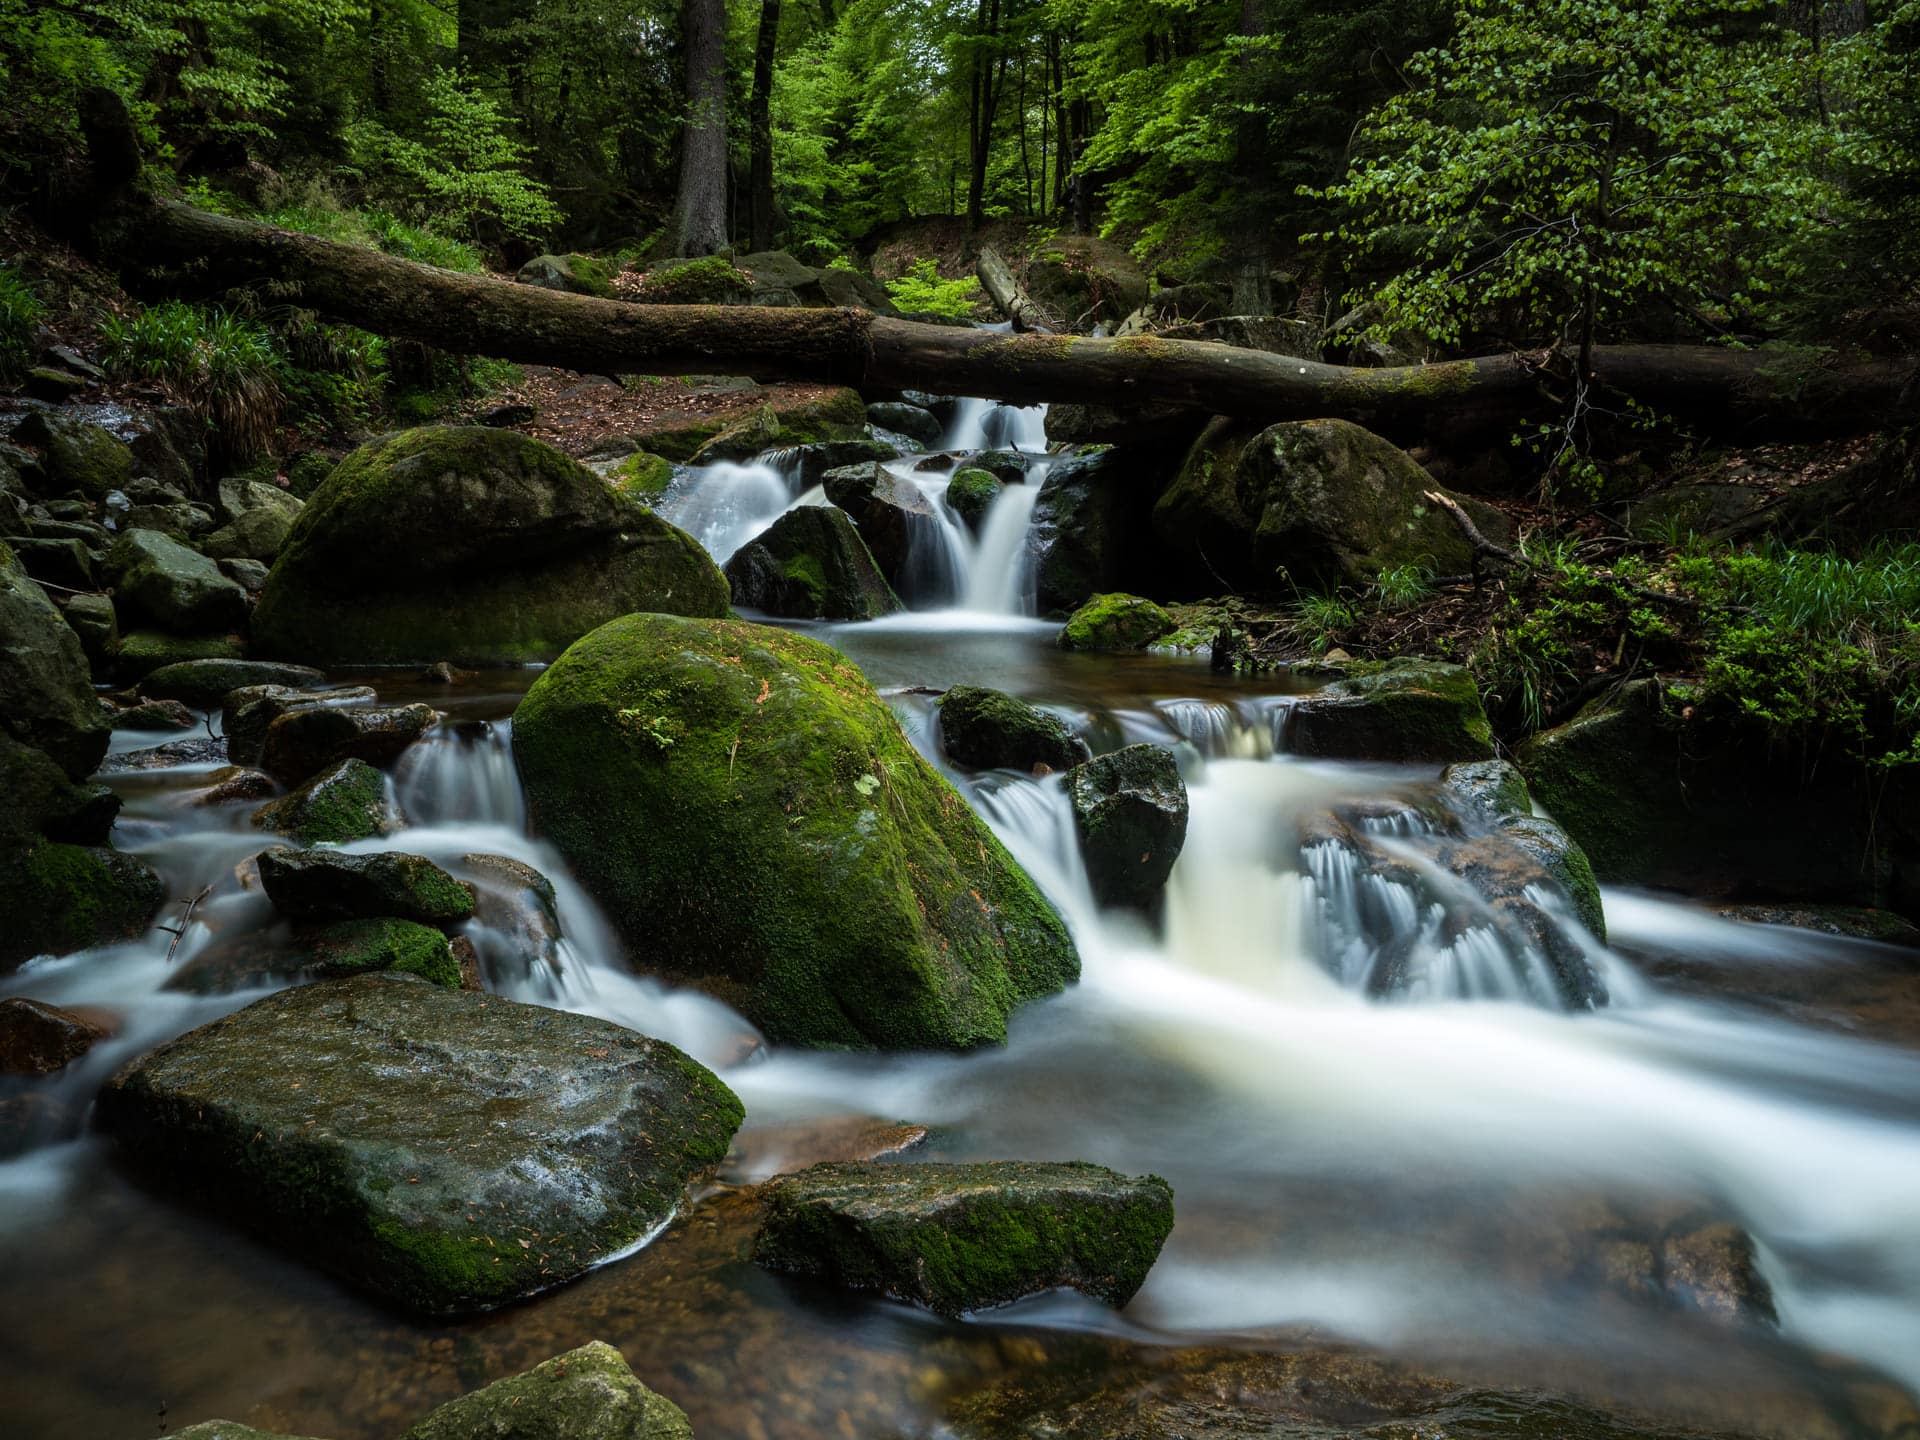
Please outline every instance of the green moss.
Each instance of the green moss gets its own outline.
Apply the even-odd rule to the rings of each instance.
[[[0,969],[7,969],[37,954],[59,954],[140,935],[166,897],[160,879],[142,861],[109,849],[27,839],[24,849],[9,845],[0,868],[0,912],[9,917],[0,931]]]
[[[1027,771],[1040,764],[1061,771],[1086,758],[1087,748],[1058,717],[997,690],[972,686],[955,686],[947,691],[939,703],[939,721],[944,750],[952,761],[973,768],[1011,768]]]
[[[384,833],[387,822],[384,782],[381,773],[360,759],[348,759],[337,764],[284,797],[261,808],[254,817],[256,824],[291,836],[306,844],[344,843]]]
[[[1059,635],[1061,648],[1087,651],[1141,649],[1176,630],[1174,621],[1161,606],[1141,597],[1121,593],[1095,594],[1070,617]]]
[[[206,659],[240,660],[244,653],[244,646],[236,635],[175,636],[152,630],[139,630],[123,635],[116,661],[116,672],[123,681],[138,681],[161,667],[185,661]]]
[[[993,474],[982,468],[964,468],[955,474],[948,483],[946,494],[947,503],[967,525],[977,531],[983,524],[988,511],[1001,492],[1002,482]]]
[[[1459,665],[1410,659],[1377,666],[1351,665],[1340,667],[1345,676],[1319,694],[1293,707],[1287,723],[1287,743],[1299,753],[1328,758],[1370,759],[1406,763],[1470,761],[1493,757],[1492,731],[1471,673]]]
[[[666,458],[640,449],[625,458],[610,472],[609,480],[616,492],[639,503],[649,503],[669,489],[673,476],[673,466]]]
[[[724,256],[715,255],[696,259],[667,261],[651,269],[641,279],[631,298],[644,303],[661,304],[710,304],[721,305],[742,303],[752,291],[752,278]]]
[[[443,932],[421,924],[391,917],[342,921],[319,928],[307,937],[312,953],[311,967],[328,976],[345,976],[380,971],[393,971],[415,974],[447,989],[461,988],[460,967]]]

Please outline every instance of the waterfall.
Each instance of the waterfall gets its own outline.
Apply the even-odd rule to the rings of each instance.
[[[762,532],[797,501],[798,469],[792,466],[789,452],[789,469],[778,468],[766,457],[745,463],[723,462],[691,470],[677,480],[658,508],[658,514],[694,537],[723,566],[741,546]]]
[[[1034,613],[1033,575],[1027,540],[1031,519],[1040,491],[1040,478],[1030,475],[1026,483],[1004,486],[988,510],[973,555],[960,607],[966,610],[1001,615],[1025,615]]]

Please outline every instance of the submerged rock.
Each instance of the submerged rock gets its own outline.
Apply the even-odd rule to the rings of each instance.
[[[996,689],[965,685],[951,687],[939,701],[939,722],[943,750],[955,763],[974,769],[1012,768],[1025,772],[1041,767],[1063,771],[1089,757],[1088,747],[1058,717]]]
[[[387,916],[434,925],[456,923],[474,914],[474,892],[425,857],[393,851],[364,855],[280,848],[263,852],[259,858],[260,876],[267,895],[281,913],[296,920],[330,920]]]
[[[428,427],[371,441],[341,462],[313,494],[274,565],[253,617],[256,644],[266,656],[328,664],[515,663],[551,659],[593,626],[633,610],[716,616],[728,613],[727,582],[695,540],[614,492],[599,477],[559,451],[514,432],[477,427]]]
[[[443,1315],[489,1309],[564,1282],[642,1239],[674,1213],[688,1182],[721,1160],[743,1114],[739,1102],[715,1076],[671,1046],[597,1019],[395,977],[371,976],[280,992],[163,1046],[115,1075],[98,1100],[98,1121],[137,1165],[354,1283],[406,1308]]]
[[[1151,744],[1135,744],[1099,757],[1072,770],[1065,778],[1091,888],[1100,904],[1150,910],[1157,905],[1172,868],[1184,846],[1189,814],[1188,796],[1172,752]]]
[[[1154,602],[1135,595],[1115,593],[1094,595],[1069,618],[1059,635],[1058,644],[1066,650],[1102,651],[1142,649],[1173,632],[1178,627],[1170,615]]]
[[[847,514],[833,506],[803,505],[786,512],[762,533],[742,546],[725,566],[734,604],[779,617],[855,621],[875,619],[902,608]]]
[[[1173,1225],[1173,1190],[1158,1176],[1129,1177],[1093,1164],[1008,1161],[964,1164],[825,1163],[767,1184],[768,1213],[754,1244],[754,1260],[773,1270],[820,1277],[850,1289],[876,1290],[953,1317],[1056,1287],[1069,1286],[1117,1308],[1126,1305],[1143,1283]]]
[[[331,704],[300,705],[273,719],[265,731],[258,764],[282,783],[296,784],[339,760],[354,758],[376,765],[389,765],[438,721],[438,713],[423,703],[397,707],[354,706]],[[248,755],[230,757],[251,764]]]
[[[1416,763],[1487,759],[1493,756],[1492,732],[1472,676],[1463,666],[1424,660],[1403,660],[1348,674],[1288,709],[1285,732],[1286,744],[1297,753],[1314,757]]]
[[[287,835],[307,845],[344,843],[388,833],[394,818],[386,797],[383,774],[362,760],[349,758],[330,767],[288,794],[264,806],[254,815],[255,824]]]
[[[618,1350],[602,1342],[591,1343],[553,1358],[520,1375],[504,1379],[439,1408],[404,1433],[402,1440],[582,1440],[692,1440],[693,1432],[684,1412],[677,1405],[640,1383]]]
[[[698,984],[740,1009],[770,1038],[788,1043],[889,1048],[959,1048],[1004,1041],[1010,1010],[1076,978],[1079,962],[1064,928],[1027,876],[960,797],[909,744],[892,713],[851,660],[819,642],[770,627],[634,614],[582,639],[532,686],[515,717],[513,743],[536,827],[555,842],[627,940],[637,966]]]

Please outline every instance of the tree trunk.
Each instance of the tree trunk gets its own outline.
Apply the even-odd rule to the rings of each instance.
[[[984,288],[999,310],[1008,317],[1016,331],[1054,334],[1058,327],[1042,308],[1022,289],[1011,270],[991,246],[983,246],[978,256],[976,272]]]
[[[673,225],[673,254],[682,257],[699,257],[724,249],[728,243],[725,24],[725,0],[682,0],[681,11],[686,81],[687,110],[682,130],[681,163]]]
[[[1234,265],[1231,308],[1235,315],[1267,315],[1272,313],[1271,261],[1266,222],[1268,206],[1257,202],[1266,195],[1266,110],[1256,102],[1254,52],[1246,49],[1238,59],[1236,81],[1241,90],[1241,109],[1237,127],[1234,169]],[[1254,39],[1266,34],[1267,27],[1263,0],[1241,0],[1238,32],[1243,39]]]
[[[969,114],[969,175],[967,205],[967,223],[970,230],[977,230],[983,222],[985,184],[990,157],[992,133],[999,96],[997,76],[1004,68],[1004,58],[995,55],[987,43],[997,38],[1000,15],[1000,0],[978,0],[979,27],[972,59]]]
[[[763,0],[757,40],[749,118],[750,142],[750,199],[752,248],[755,252],[772,250],[774,229],[773,162],[770,108],[776,47],[781,11],[781,0]]]

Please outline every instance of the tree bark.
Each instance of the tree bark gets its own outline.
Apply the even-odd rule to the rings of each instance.
[[[976,272],[989,297],[1000,311],[1007,316],[1016,331],[1048,334],[1055,333],[1058,327],[1046,311],[1025,292],[1008,266],[991,246],[983,246],[977,259]]]
[[[770,108],[774,66],[782,0],[763,0],[757,40],[749,115],[750,153],[750,201],[752,249],[757,252],[772,250],[774,225],[773,161]]]
[[[973,52],[969,101],[969,174],[966,221],[970,230],[977,230],[983,222],[985,185],[991,152],[991,142],[1005,60],[990,43],[998,38],[1001,0],[978,0],[978,31]]]
[[[728,242],[725,29],[725,0],[681,0],[687,110],[682,130],[681,163],[673,227],[674,255],[682,257],[706,256],[725,248]]]

